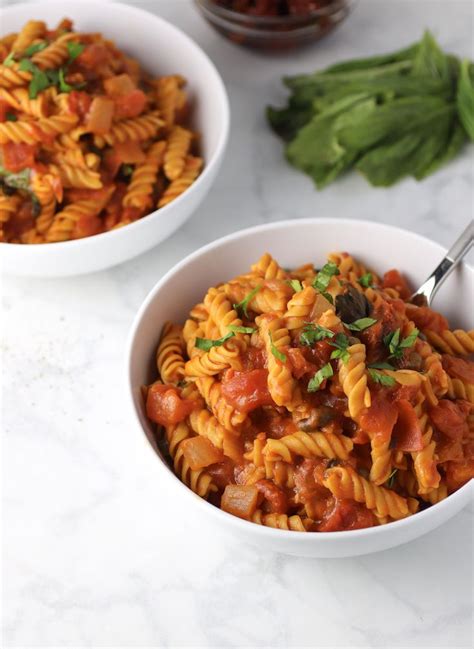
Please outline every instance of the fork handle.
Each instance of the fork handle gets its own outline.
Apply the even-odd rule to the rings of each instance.
[[[474,221],[471,221],[459,237],[450,248],[446,255],[428,278],[411,297],[411,301],[417,303],[420,299],[430,305],[437,291],[442,284],[457,264],[464,256],[474,243]]]

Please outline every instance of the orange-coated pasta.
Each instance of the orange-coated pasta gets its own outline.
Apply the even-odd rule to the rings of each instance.
[[[321,269],[305,263],[294,271],[285,269],[267,252],[245,273],[211,288],[191,310],[183,325],[165,323],[157,354],[159,375],[145,391],[147,416],[167,432],[173,430],[192,439],[181,446],[177,462],[174,447],[168,446],[178,476],[217,507],[253,523],[290,531],[309,532],[344,531],[392,523],[438,503],[474,476],[474,362],[468,358],[473,333],[450,329],[446,319],[427,307],[416,307],[406,301],[411,293],[399,271],[391,270],[381,277],[346,253],[332,253]],[[423,333],[414,323],[423,322]]]
[[[50,28],[42,21],[30,20],[19,32],[2,38],[0,50],[0,193],[5,197],[0,215],[0,241],[7,243],[41,244],[87,237],[125,226],[170,203],[188,189],[198,179],[204,160],[199,156],[198,135],[189,128],[190,113],[184,78],[179,75],[153,77],[103,34],[74,31],[71,20],[63,19],[56,27]]]

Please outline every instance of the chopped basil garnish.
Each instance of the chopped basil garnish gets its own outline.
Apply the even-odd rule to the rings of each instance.
[[[18,120],[18,117],[14,114],[10,112],[7,112],[5,116],[6,117],[6,121],[9,121],[14,122]]]
[[[134,168],[132,165],[128,164],[122,164],[120,168],[120,174],[125,177],[129,177],[133,174]]]
[[[41,51],[45,49],[48,45],[45,41],[39,41],[41,42],[31,44],[23,53],[24,56],[29,57],[30,57],[36,53]]]
[[[333,340],[329,342],[330,345],[337,348],[331,353],[331,359],[341,359],[344,364],[348,362],[350,358],[350,354],[347,350],[349,343],[349,338],[344,334],[338,333]]]
[[[285,363],[287,359],[285,354],[280,351],[274,344],[272,338],[271,332],[269,330],[269,335],[271,346],[271,351],[274,357],[281,361],[283,363]]]
[[[314,392],[319,390],[322,383],[326,379],[333,376],[333,369],[330,363],[328,363],[318,370],[310,380],[307,387],[308,392]]]
[[[350,330],[359,332],[364,330],[374,325],[377,321],[376,319],[365,317],[367,318],[362,318],[357,320],[352,323],[344,323],[344,326]]]
[[[14,64],[14,58],[15,54],[12,50],[12,52],[10,52],[3,62],[3,65],[6,67],[12,67]]]
[[[71,62],[75,60],[84,50],[85,46],[83,44],[76,42],[71,41],[67,42],[67,48],[69,55],[69,61],[67,62]]]
[[[233,308],[237,311],[241,310],[245,317],[248,317],[247,309],[250,302],[257,293],[262,287],[262,285],[258,285],[258,286],[245,296],[242,301],[236,304],[233,304]]]
[[[321,269],[318,273],[312,285],[315,289],[324,294],[329,285],[332,276],[341,274],[337,266],[334,262],[327,262]]]
[[[235,335],[232,331],[227,334],[219,339],[214,340],[210,339],[197,337],[195,341],[195,346],[199,349],[205,351],[209,351],[213,347],[222,346],[227,340],[231,338]]]
[[[373,279],[372,273],[368,272],[367,272],[358,279],[358,283],[363,287],[367,288],[372,287],[372,283]]]
[[[369,374],[371,378],[374,382],[386,387],[391,387],[397,383],[394,378],[390,376],[386,375],[379,371],[372,369],[368,369]]]
[[[308,324],[304,328],[300,336],[300,343],[304,346],[312,346],[316,342],[329,338],[333,338],[335,336],[334,332],[319,325]]]
[[[28,168],[26,168],[21,171],[17,173],[12,173],[0,166],[0,175],[3,179],[3,181],[6,185],[15,189],[20,189],[28,191],[30,187],[30,180],[31,170]]]
[[[398,470],[396,467],[391,473],[387,481],[387,487],[391,489],[392,489],[395,483],[396,475],[396,474]]]
[[[60,68],[58,73],[58,77],[59,87],[60,91],[66,93],[70,92],[75,88],[69,84],[65,81],[64,74],[65,74],[64,69],[65,68]]]
[[[228,327],[227,327],[231,332],[236,333],[250,334],[255,333],[256,329],[252,327],[248,327],[235,325],[228,325]]]
[[[419,330],[415,328],[408,336],[401,340],[400,339],[400,328],[399,328],[385,336],[383,340],[385,345],[387,346],[390,352],[389,358],[399,359],[403,354],[403,350],[413,346],[419,334]]]
[[[286,282],[293,288],[293,290],[296,292],[301,292],[303,289],[303,287],[300,281],[296,279],[291,279]]]
[[[381,369],[395,370],[395,367],[390,364],[391,363],[385,362],[376,362],[368,365],[368,368],[374,369],[378,369],[383,370]]]

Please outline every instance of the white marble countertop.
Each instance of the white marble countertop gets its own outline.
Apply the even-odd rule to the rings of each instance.
[[[472,58],[473,4],[468,0],[384,0],[360,1],[352,17],[322,45],[287,56],[268,58],[235,47],[217,36],[184,0],[154,1],[135,3],[163,15],[190,34],[214,59],[228,87],[232,111],[232,132],[224,165],[211,194],[185,226],[161,246],[121,267],[90,276],[55,281],[3,279],[4,441],[4,614],[3,647],[162,647],[313,647],[468,647],[472,641],[473,512],[466,509],[441,528],[408,545],[371,556],[342,560],[312,560],[265,553],[249,546],[214,537],[195,518],[182,519],[165,497],[150,490],[152,463],[142,463],[136,448],[136,431],[123,401],[123,350],[130,323],[144,296],[167,269],[198,246],[239,228],[277,219],[324,215],[366,218],[401,225],[448,245],[472,215],[473,183],[472,148],[422,184],[407,180],[390,189],[374,189],[353,173],[318,194],[307,177],[289,168],[283,160],[280,142],[270,133],[263,118],[264,105],[284,99],[280,76],[325,65],[343,58],[391,50],[418,39],[425,27],[430,27],[446,49]]]

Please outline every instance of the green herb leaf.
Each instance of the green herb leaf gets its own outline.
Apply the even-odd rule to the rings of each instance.
[[[330,363],[328,363],[319,370],[313,376],[308,383],[307,390],[309,392],[314,392],[319,390],[324,380],[332,376],[333,376],[333,369]]]
[[[395,379],[392,377],[384,374],[374,369],[368,369],[369,374],[371,378],[374,382],[378,383],[386,387],[393,387],[396,383]]]
[[[84,50],[86,46],[82,44],[77,42],[69,41],[67,43],[67,47],[69,55],[69,62],[71,62],[75,60]]]
[[[23,58],[19,63],[19,70],[22,71],[27,71],[33,73],[35,73],[38,69],[29,59],[25,58]]]
[[[387,487],[390,489],[392,489],[395,483],[396,475],[398,470],[396,467],[390,474],[389,478],[387,480]]]
[[[352,323],[347,323],[349,324],[344,323],[344,326],[350,330],[359,332],[364,330],[374,325],[377,321],[376,319],[365,317],[367,318],[362,318],[357,320]]]
[[[331,278],[335,275],[339,275],[340,272],[337,266],[334,262],[327,262],[321,269],[318,273],[312,285],[315,289],[324,294],[330,282]]]
[[[262,285],[258,285],[258,286],[245,296],[242,301],[236,304],[233,304],[233,308],[237,311],[241,311],[248,319],[248,313],[247,311],[249,303],[262,287]]]
[[[377,363],[372,363],[368,365],[368,368],[374,369],[378,369],[382,370],[385,369],[391,370],[395,370],[394,366],[387,362],[375,362]]]
[[[120,168],[120,174],[123,176],[128,177],[132,175],[134,170],[133,166],[129,164],[122,164]]]
[[[3,179],[3,181],[6,185],[15,189],[21,189],[29,192],[30,186],[30,181],[31,169],[26,168],[21,171],[17,173],[13,173],[0,166],[0,175]]]
[[[59,87],[60,91],[64,93],[68,93],[72,91],[74,88],[72,85],[68,84],[65,80],[65,73],[64,68],[60,68],[58,73],[59,77]]]
[[[303,287],[300,281],[296,279],[291,279],[286,282],[293,288],[293,290],[296,292],[301,292],[303,289]]]
[[[197,337],[195,342],[195,346],[199,349],[205,351],[209,351],[213,347],[222,346],[227,340],[231,338],[235,335],[232,331],[227,334],[219,339],[215,340]]]
[[[349,346],[349,338],[345,334],[339,333],[334,338],[329,344],[336,348],[331,354],[330,359],[341,359],[345,365],[350,359],[350,353],[346,350]]]
[[[330,330],[319,325],[308,324],[304,328],[300,336],[300,343],[304,346],[312,346],[316,342],[329,338],[333,338],[335,336],[334,332]]]
[[[371,272],[367,272],[358,279],[358,283],[362,286],[366,288],[368,288],[372,286],[373,277]]]
[[[236,333],[251,334],[255,332],[257,330],[253,327],[249,327],[233,325],[228,325],[228,327],[227,327],[231,332]]]
[[[15,58],[15,54],[12,50],[12,52],[10,52],[3,62],[3,65],[6,67],[13,67],[15,61],[14,56]]]
[[[321,292],[321,294],[329,303],[333,305],[334,304],[334,300],[331,294],[330,294],[326,292]]]
[[[24,56],[29,57],[30,57],[36,53],[41,51],[45,49],[48,45],[49,44],[44,41],[39,41],[41,42],[31,44],[23,53]]]
[[[20,71],[27,71],[32,74],[32,78],[29,84],[29,98],[34,99],[37,97],[38,93],[47,88],[51,85],[50,80],[47,73],[41,70],[27,58],[23,58],[20,62],[19,67]]]
[[[285,363],[287,359],[285,354],[280,351],[273,343],[271,332],[269,330],[269,336],[271,344],[271,351],[274,357],[276,358],[283,363]]]
[[[9,121],[14,122],[18,120],[18,118],[14,113],[8,112],[7,112],[5,116],[6,117],[6,121]]]
[[[401,340],[400,339],[400,330],[399,327],[396,331],[391,333],[384,337],[384,344],[389,348],[390,354],[389,358],[398,358],[402,357],[404,348],[405,350],[413,346],[420,332],[415,328],[408,336]]]

